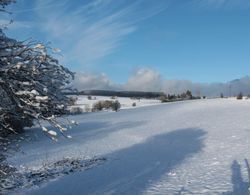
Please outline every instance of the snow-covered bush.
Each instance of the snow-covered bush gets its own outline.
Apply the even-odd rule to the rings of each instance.
[[[117,100],[113,102],[112,106],[112,110],[117,112],[121,107],[121,105],[119,101]]]
[[[30,126],[35,119],[40,125],[40,120],[45,120],[62,132],[66,129],[57,122],[56,117],[65,113],[69,98],[64,93],[67,89],[67,87],[73,78],[73,73],[66,68],[59,64],[58,60],[53,57],[46,46],[41,43],[27,42],[22,42],[8,37],[4,34],[3,29],[0,29],[0,95],[1,99],[0,106],[0,133],[3,134],[10,132],[16,132],[22,130],[23,127]],[[14,1],[8,0],[0,0],[0,6],[3,7]],[[49,134],[51,131],[44,128],[42,129]]]
[[[69,114],[76,115],[76,114],[80,114],[84,112],[82,108],[77,106],[73,106],[69,108]]]
[[[69,106],[72,106],[76,104],[78,98],[76,97],[69,97]]]
[[[103,105],[102,101],[99,101],[95,103],[94,104],[92,108],[92,112],[100,111],[103,110]]]

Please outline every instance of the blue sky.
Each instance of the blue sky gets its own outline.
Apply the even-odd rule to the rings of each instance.
[[[125,83],[136,70],[146,68],[158,72],[165,79],[173,79],[188,80],[201,83],[224,82],[245,76],[250,74],[250,0],[157,0],[95,0],[91,1],[81,0],[18,0],[8,8],[13,14],[3,19],[13,18],[14,22],[6,33],[10,36],[23,40],[30,38],[47,43],[51,41],[51,46],[60,48],[62,56],[57,56],[65,65],[74,71],[95,74],[104,74],[114,83]]]

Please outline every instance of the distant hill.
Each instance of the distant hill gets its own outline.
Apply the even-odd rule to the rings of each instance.
[[[71,95],[88,95],[105,96],[109,96],[126,97],[144,98],[157,98],[165,94],[162,92],[150,92],[132,91],[121,91],[103,90],[83,90],[85,91],[71,92],[66,94]]]

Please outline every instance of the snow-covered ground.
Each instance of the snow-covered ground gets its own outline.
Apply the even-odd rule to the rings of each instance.
[[[117,100],[119,101],[121,105],[121,109],[125,109],[135,107],[148,106],[162,103],[157,99],[147,99],[145,98],[135,99],[123,97],[115,97],[115,99],[113,99],[109,96],[91,96],[92,99],[88,99],[88,96],[84,95],[79,95],[81,96],[74,96],[72,97],[77,97],[76,105],[74,106],[79,107],[84,111],[89,110],[90,110],[96,102],[106,100],[110,100],[114,101]],[[135,103],[135,106],[133,106],[133,103]]]
[[[242,195],[249,194],[249,174],[248,160],[250,160],[250,100],[215,99],[199,100],[170,103],[132,109],[125,109],[118,112],[103,112],[71,116],[80,124],[69,131],[73,139],[67,139],[60,137],[58,142],[54,142],[42,135],[38,129],[35,136],[32,131],[27,132],[34,140],[21,143],[21,151],[8,158],[8,162],[17,167],[22,166],[37,169],[45,163],[58,161],[66,157],[73,158],[83,158],[90,159],[103,156],[107,159],[104,163],[86,170],[67,175],[33,188],[20,190],[20,193],[31,194],[132,194],[238,194]]]

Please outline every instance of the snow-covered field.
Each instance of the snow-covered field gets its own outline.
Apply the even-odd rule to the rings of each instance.
[[[111,99],[111,97],[109,96],[91,96],[92,99],[90,100],[89,101],[88,96],[84,95],[79,95],[81,96],[74,96],[77,97],[76,105],[74,106],[79,107],[84,111],[89,110],[90,110],[96,102],[106,100],[111,100],[113,101],[117,100],[119,101],[121,105],[121,109],[125,109],[135,107],[148,106],[162,103],[157,99],[145,99],[147,98],[134,99],[123,97],[115,97],[115,99]],[[133,103],[135,103],[135,106],[133,106]]]
[[[86,170],[73,173],[53,180],[33,188],[19,190],[20,193],[31,194],[149,194],[249,194],[249,173],[248,160],[250,160],[250,100],[216,99],[168,103],[132,109],[125,109],[118,112],[103,112],[71,116],[80,124],[69,131],[73,139],[67,139],[60,137],[58,142],[54,142],[41,134],[38,129],[35,136],[31,131],[26,133],[33,138],[33,141],[20,143],[22,152],[16,153],[7,159],[11,164],[18,167],[22,166],[37,169],[45,163],[58,161],[66,157],[73,158],[83,158],[90,159],[104,156],[107,160],[103,163]]]

